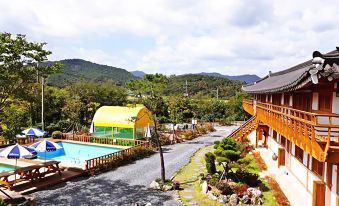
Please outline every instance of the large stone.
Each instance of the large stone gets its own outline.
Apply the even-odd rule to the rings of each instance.
[[[203,181],[201,185],[201,187],[202,193],[206,194],[208,191],[208,186],[207,181]]]
[[[159,190],[161,189],[160,184],[158,182],[154,181],[152,181],[149,187],[152,189]]]
[[[257,198],[261,197],[262,193],[259,189],[255,188],[249,188],[247,189],[247,193],[250,197],[254,197]]]
[[[207,194],[209,199],[210,199],[215,201],[219,198],[215,196],[212,191],[208,191],[208,193]]]
[[[228,203],[229,199],[228,196],[224,195],[219,195],[218,200],[218,202],[223,203]]]
[[[242,195],[244,196],[240,199],[242,203],[247,204],[251,202],[251,200],[249,196],[247,195]]]
[[[164,191],[167,191],[172,190],[172,186],[168,185],[164,185],[163,188]]]
[[[238,202],[238,195],[236,194],[232,194],[230,197],[229,202],[230,206],[237,206]]]

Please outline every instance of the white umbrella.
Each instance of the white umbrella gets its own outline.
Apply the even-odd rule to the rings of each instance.
[[[39,129],[33,128],[29,128],[21,132],[27,136],[37,136],[39,137],[44,136],[44,132]]]

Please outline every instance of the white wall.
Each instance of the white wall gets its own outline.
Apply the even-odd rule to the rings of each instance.
[[[256,130],[255,130],[251,132],[248,136],[249,139],[252,145],[255,145],[256,143]]]
[[[337,181],[337,177],[338,179],[337,174],[337,165],[333,165],[332,170],[332,186],[331,191],[330,206],[336,206],[336,197]]]
[[[290,95],[289,104],[290,107],[294,106],[293,105],[293,95]]]
[[[332,108],[332,112],[338,114],[339,114],[339,97],[336,97],[336,92],[333,92],[333,97]]]

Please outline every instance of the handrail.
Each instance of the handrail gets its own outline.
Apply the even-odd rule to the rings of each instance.
[[[324,162],[326,160],[327,154],[333,141],[339,142],[339,137],[336,130],[332,130],[339,128],[339,114],[333,114],[329,113],[321,114],[313,112],[308,112],[287,107],[259,102],[257,101],[252,108],[255,109],[258,120],[267,125],[285,137],[320,161]],[[244,108],[250,104],[248,100],[243,101]]]

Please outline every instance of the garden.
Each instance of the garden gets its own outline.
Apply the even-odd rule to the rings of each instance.
[[[203,148],[193,155],[190,162],[179,171],[174,179],[181,183],[181,190],[178,191],[181,200],[186,206],[191,204],[198,205],[264,205],[271,206],[273,205],[286,206],[290,205],[287,199],[274,179],[270,177],[260,177],[261,171],[266,170],[267,166],[260,156],[259,152],[255,152],[247,139],[245,139],[241,142],[237,142],[231,138],[225,138],[221,141],[216,141],[214,145]]]

